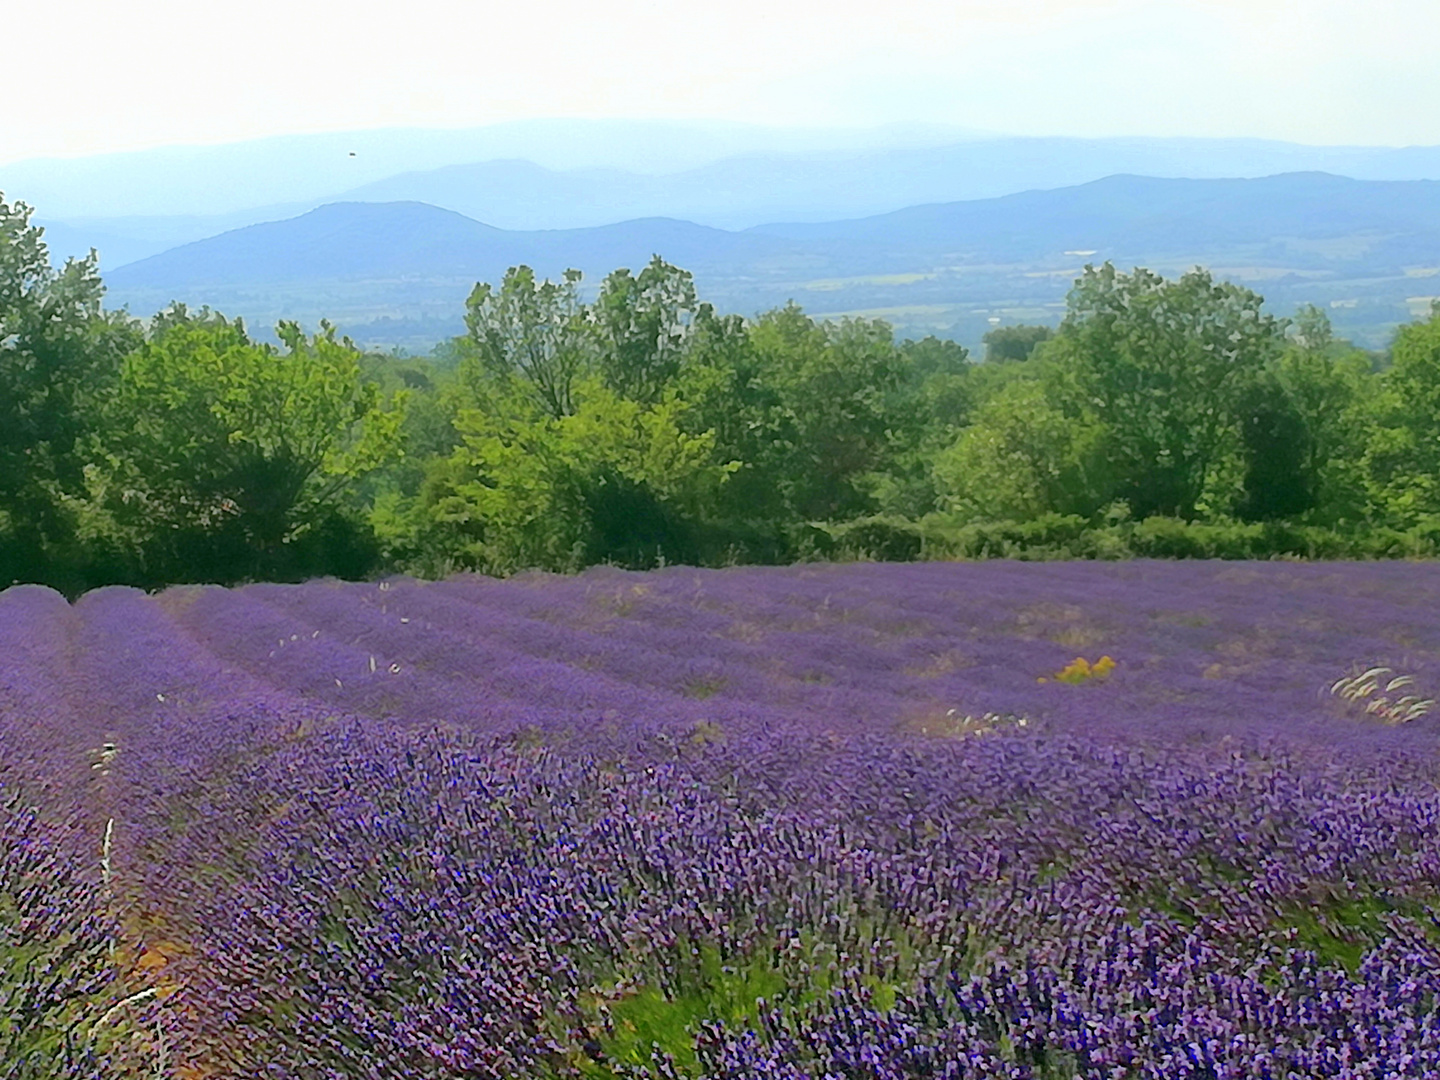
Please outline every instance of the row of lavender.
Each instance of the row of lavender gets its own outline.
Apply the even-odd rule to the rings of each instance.
[[[15,1080],[84,1080],[145,1075],[166,1064],[166,1020],[161,1014],[158,988],[131,979],[123,961],[127,939],[111,885],[113,821],[97,817],[95,795],[107,782],[108,755],[103,744],[93,745],[97,732],[66,708],[68,606],[48,590],[11,590],[0,595],[0,850],[0,1074]]]
[[[183,1076],[412,1077],[491,1076],[1421,1076],[1439,1069],[1434,730],[1427,718],[1389,727],[1326,693],[1346,670],[1382,664],[1429,679],[1440,576],[1418,565],[862,566],[465,582],[92,593],[72,608],[40,589],[0,595],[0,687],[10,784],[96,846],[66,848],[90,899],[56,904],[32,890],[21,903],[68,911],[97,907],[98,830],[114,821],[108,935],[123,937],[124,977],[104,992],[161,999],[143,1026]],[[1079,653],[1116,659],[1110,675],[1078,685],[1052,677]]]
[[[275,799],[233,893],[206,910],[212,997],[227,1004],[210,1037],[246,1030],[245,1061],[290,1075],[392,1077],[593,1075],[826,1076],[1430,1076],[1440,1065],[1440,959],[1433,940],[1437,801],[1426,774],[1395,760],[1342,768],[1296,757],[1145,756],[1066,737],[997,736],[939,750],[854,738],[837,745],[796,732],[652,758],[604,759],[432,734],[401,737],[358,724],[286,750],[238,780],[233,814],[258,790]]]

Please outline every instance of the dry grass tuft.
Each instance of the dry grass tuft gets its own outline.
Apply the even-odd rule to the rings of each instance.
[[[977,715],[952,708],[942,714],[937,711],[924,714],[904,724],[901,730],[929,737],[960,738],[983,735],[1002,730],[1023,730],[1032,726],[1033,722],[1029,717],[1014,714],[989,712]]]
[[[1435,699],[1422,699],[1414,693],[1400,695],[1395,692],[1414,686],[1413,676],[1397,675],[1390,667],[1374,666],[1340,679],[1330,687],[1330,693],[1356,708],[1362,708],[1365,715],[1374,717],[1390,725],[1407,723],[1427,714],[1435,704]]]

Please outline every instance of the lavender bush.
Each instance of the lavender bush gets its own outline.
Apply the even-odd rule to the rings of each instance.
[[[1107,564],[890,564],[409,582],[96,591],[72,606],[38,588],[0,593],[0,730],[26,829],[56,829],[50,891],[29,894],[79,947],[71,982],[19,981],[46,1015],[69,1016],[69,990],[126,1014],[128,1055],[75,1048],[76,1070],[125,1067],[134,1076],[352,1078],[553,1077],[873,1078],[1412,1077],[1440,1075],[1440,768],[1434,719],[1440,578],[1428,564],[1132,563]],[[46,864],[6,845],[6,882]],[[93,838],[114,821],[106,871]]]

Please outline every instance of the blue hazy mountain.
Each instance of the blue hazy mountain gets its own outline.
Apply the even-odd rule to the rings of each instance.
[[[884,213],[920,204],[985,199],[1029,190],[1068,187],[1119,174],[1182,178],[1261,177],[1290,172],[1319,171],[1374,180],[1440,179],[1440,148],[1389,149],[1310,147],[1256,140],[1007,138],[969,140],[951,145],[736,156],[678,172],[642,175],[616,170],[553,171],[522,161],[492,161],[405,173],[348,190],[347,201],[422,201],[511,229],[574,228],[645,216],[669,216],[729,229],[745,228],[768,221],[819,222]]]
[[[1254,248],[1314,264],[1382,258],[1433,260],[1440,256],[1440,181],[1364,181],[1310,171],[1255,179],[1174,179],[1121,175],[1056,191],[1031,191],[988,200],[914,206],[887,214],[836,222],[771,224],[757,227],[750,232],[794,241],[863,243],[910,250],[954,249],[1011,262],[1042,258],[1058,250],[1094,249],[1106,257],[1140,254],[1208,254]],[[1344,238],[1353,240],[1353,249],[1326,251],[1317,244]]]
[[[263,326],[281,317],[330,317],[361,340],[419,345],[457,331],[464,298],[476,280],[499,281],[508,266],[524,263],[553,278],[570,266],[584,271],[590,286],[615,267],[641,268],[655,253],[695,273],[702,295],[722,309],[750,313],[795,299],[815,314],[882,314],[904,331],[946,332],[976,338],[993,319],[1055,321],[1070,283],[1085,262],[1112,261],[1175,273],[1198,264],[1258,289],[1282,315],[1304,301],[1332,308],[1338,325],[1374,345],[1440,289],[1440,181],[1358,181],[1319,173],[1297,173],[1252,180],[1175,180],[1120,175],[1069,188],[914,207],[883,215],[833,222],[772,224],[735,232],[673,219],[643,218],[595,228],[528,231],[499,229],[443,208],[415,202],[331,204],[288,220],[251,226],[177,248],[107,273],[112,302],[144,315],[175,299],[210,305]],[[391,335],[382,319],[407,328]]]
[[[768,221],[821,222],[879,214],[917,205],[988,198],[1030,190],[1068,187],[1120,173],[1189,178],[1258,177],[1297,171],[1320,171],[1375,180],[1440,179],[1440,148],[1314,147],[1260,140],[1009,138],[938,128],[887,128],[828,131],[674,122],[536,120],[456,132],[406,129],[279,138],[213,147],[178,147],[85,159],[19,162],[0,166],[0,191],[37,207],[37,222],[50,226],[57,258],[99,248],[104,270],[189,242],[255,223],[286,219],[329,202],[421,201],[511,230],[578,228],[646,217],[671,217],[726,229],[742,229]]]
[[[158,240],[151,240],[127,234],[121,225],[109,221],[93,222],[36,222],[43,227],[43,239],[49,251],[51,260],[58,268],[69,257],[82,258],[93,248],[103,252],[102,272],[110,268],[146,257],[170,246]]]
[[[76,158],[33,159],[0,164],[0,191],[38,207],[41,217],[68,221],[74,218],[157,216],[212,216],[277,205],[336,201],[347,190],[401,173],[475,162],[523,159],[550,170],[609,169],[645,173],[685,170],[735,155],[906,147],[952,143],[976,135],[962,128],[933,125],[898,125],[847,129],[787,128],[716,121],[536,118],[461,130],[406,128],[280,136],[226,144],[177,146]]]
[[[646,263],[657,250],[675,262],[726,271],[758,258],[806,247],[792,241],[756,234],[734,233],[667,218],[640,219],[588,229],[522,232],[499,229],[444,209],[417,202],[328,204],[289,220],[253,225],[179,247],[115,270],[106,277],[113,290],[219,285],[307,283],[324,280],[384,280],[414,278],[483,278],[522,262],[554,277],[572,265],[589,271]]]
[[[62,221],[36,215],[33,221],[44,229],[44,237],[53,263],[58,266],[68,257],[82,258],[92,247],[98,251],[102,273],[194,241],[243,227],[259,220],[280,220],[291,218],[312,208],[308,203],[274,205],[254,210],[211,215],[132,216],[108,218],[79,218]]]

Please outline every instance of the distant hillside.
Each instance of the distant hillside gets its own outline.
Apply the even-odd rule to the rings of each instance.
[[[93,247],[98,250],[102,273],[179,246],[262,221],[286,220],[313,208],[310,203],[275,205],[245,212],[210,215],[132,216],[104,218],[81,218],[59,221],[39,213],[32,220],[45,229],[44,237],[54,265],[59,266],[66,257],[82,257]]]
[[[804,129],[666,121],[534,120],[464,131],[391,130],[295,136],[210,147],[177,147],[75,160],[37,160],[0,165],[0,193],[29,202],[52,231],[57,262],[97,246],[106,269],[245,225],[282,220],[325,204],[344,201],[429,203],[508,230],[577,229],[648,217],[670,217],[726,229],[742,229],[766,222],[822,222],[886,213],[913,206],[997,197],[1031,190],[1064,188],[1119,174],[1195,178],[1257,177],[1314,170],[1372,180],[1440,179],[1440,147],[1318,147],[1251,139],[1079,138],[1004,137],[946,128]]]
[[[85,258],[93,247],[100,252],[102,274],[108,270],[156,253],[170,246],[125,234],[107,221],[97,225],[86,223],[75,224],[37,219],[31,221],[43,228],[42,238],[49,252],[52,264],[59,268],[68,258]]]
[[[1254,180],[1172,180],[1119,175],[1072,188],[1021,193],[996,199],[912,207],[897,212],[847,221],[777,224],[733,232],[670,219],[645,218],[597,228],[539,231],[501,230],[441,208],[413,202],[332,204],[288,220],[243,228],[181,247],[106,273],[112,301],[146,314],[173,299],[209,304],[264,326],[283,316],[313,321],[326,314],[364,339],[418,347],[458,330],[464,297],[477,279],[498,282],[508,266],[524,263],[553,278],[572,265],[586,273],[590,285],[619,265],[638,270],[656,253],[695,273],[702,295],[723,309],[750,313],[795,299],[815,314],[880,314],[908,332],[940,332],[974,342],[995,321],[1055,321],[1070,283],[1086,261],[1149,266],[1170,274],[1198,264],[1259,289],[1280,315],[1307,301],[1332,308],[1338,325],[1361,341],[1380,345],[1392,327],[1422,311],[1440,281],[1440,181],[1358,181],[1317,173],[1299,173]]]
[[[942,146],[756,154],[728,158],[682,171],[646,175],[612,169],[552,171],[525,161],[491,161],[402,174],[345,191],[345,200],[374,201],[415,200],[446,208],[511,229],[575,228],[638,217],[669,216],[737,230],[769,221],[820,222],[887,212],[921,204],[986,199],[1036,189],[1058,189],[1121,174],[1204,179],[1265,176],[1302,171],[1321,171],[1374,180],[1440,179],[1440,148],[1385,149],[1309,147],[1252,140],[1006,138],[969,140]]]
[[[1440,181],[1361,181],[1312,171],[1252,179],[1181,180],[1121,175],[1061,190],[1024,192],[992,200],[909,207],[892,213],[850,221],[764,225],[751,232],[803,242],[857,242],[926,251],[945,250],[1008,261],[1046,258],[1059,250],[1096,249],[1099,259],[1144,254],[1211,256],[1244,248],[1285,249],[1286,257],[1317,267],[1340,261],[1415,258],[1433,262],[1440,254]],[[1346,237],[1355,245],[1338,249],[1325,243]]]
[[[441,207],[509,229],[526,230],[586,227],[660,214],[667,203],[664,194],[669,178],[616,169],[551,170],[526,160],[510,159],[451,165],[432,170],[407,172],[344,191],[343,201],[376,202],[417,201]]]
[[[684,170],[736,155],[948,145],[978,134],[948,125],[889,125],[867,128],[800,128],[700,120],[633,120],[606,118],[532,118],[466,129],[395,128],[280,136],[216,145],[181,145],[87,157],[31,159],[0,164],[0,188],[10,199],[22,198],[53,219],[151,215],[218,215],[277,204],[336,201],[347,190],[403,173],[468,163],[522,159],[551,170],[613,169],[644,174]]]
[[[641,219],[592,229],[521,232],[501,230],[444,209],[417,202],[371,203],[349,202],[327,205],[289,220],[249,226],[179,247],[115,270],[106,278],[113,289],[156,288],[180,289],[189,286],[302,283],[323,280],[495,277],[520,261],[553,276],[574,265],[594,274],[622,265],[643,266],[657,250],[677,262],[727,270],[734,264],[800,248],[801,244],[781,238],[733,233],[663,218]]]

